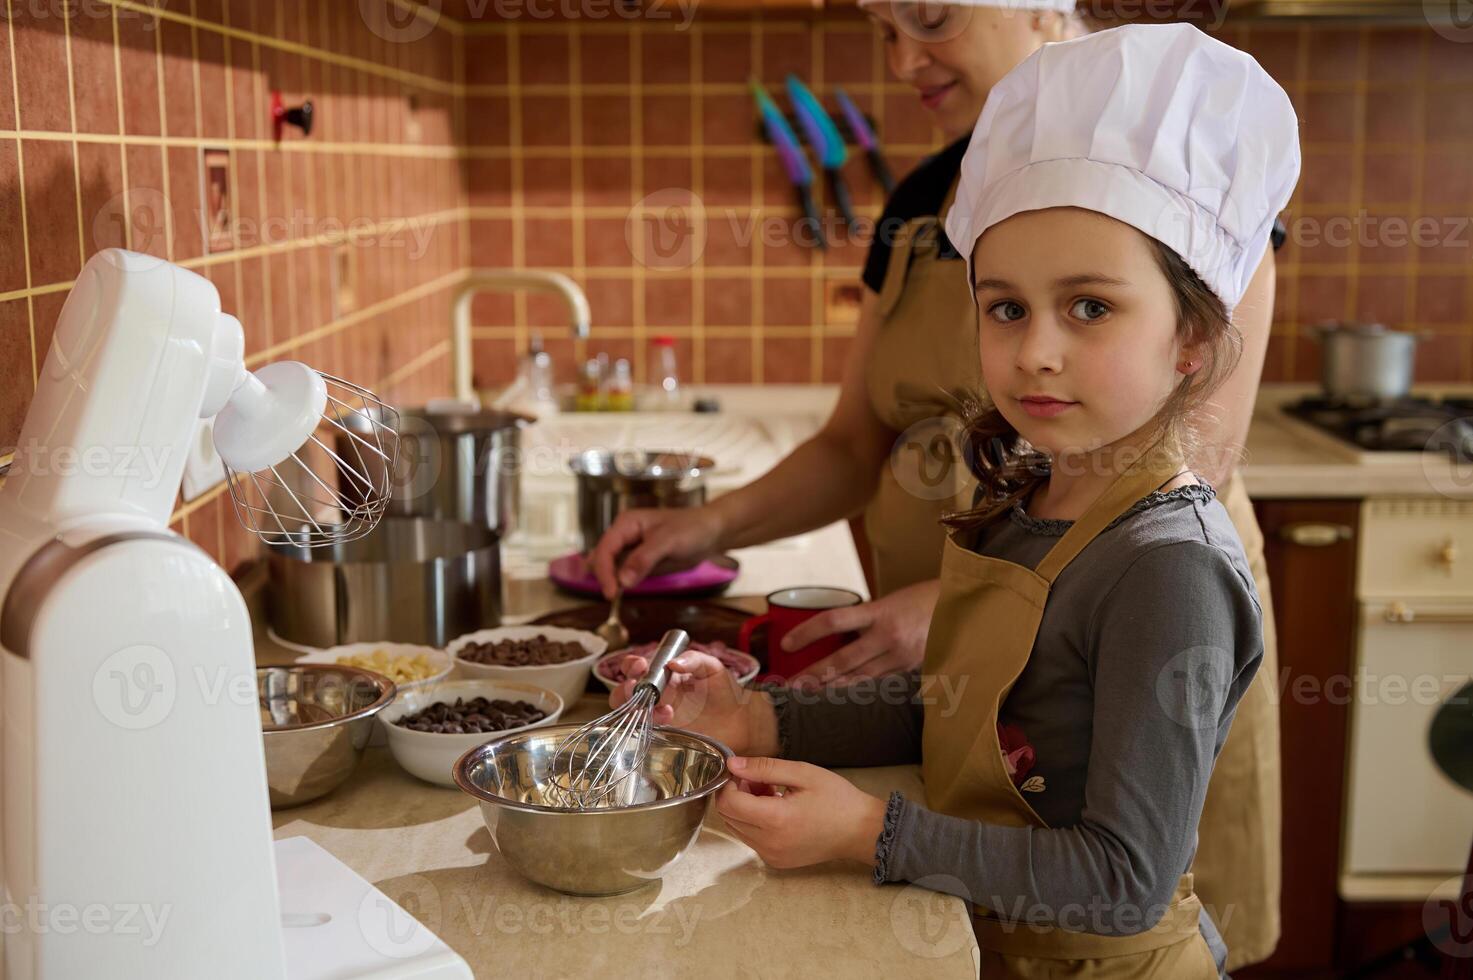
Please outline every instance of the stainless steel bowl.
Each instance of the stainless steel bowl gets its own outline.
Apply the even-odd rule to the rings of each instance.
[[[330,792],[350,777],[372,733],[376,714],[391,703],[396,691],[394,683],[380,674],[347,666],[300,664],[287,667],[257,668],[258,699],[264,740],[270,804],[273,810],[305,804]]]
[[[541,791],[559,742],[579,726],[562,725],[504,736],[468,751],[454,764],[453,777],[462,790],[479,800],[484,821],[505,861],[529,880],[567,894],[590,896],[621,894],[658,880],[695,840],[714,793],[727,782],[730,750],[713,739],[681,729],[655,729],[637,796],[647,802],[590,811],[572,811],[545,805]]]
[[[660,450],[588,450],[573,456],[568,465],[576,477],[578,517],[584,551],[591,551],[620,512],[634,508],[674,508],[699,507],[706,502],[705,474],[715,466],[710,458],[684,452]]]
[[[417,518],[385,517],[367,537],[325,548],[273,544],[268,550],[270,627],[285,641],[321,648],[359,642],[400,642],[442,647],[459,635],[500,624],[501,592],[499,539],[490,530],[473,525]]]

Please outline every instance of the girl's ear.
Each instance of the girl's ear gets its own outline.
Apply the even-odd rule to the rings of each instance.
[[[1183,346],[1178,354],[1176,368],[1177,372],[1185,376],[1192,376],[1201,370],[1204,364],[1203,355],[1200,346],[1195,345]]]
[[[1031,14],[1032,26],[1033,31],[1042,38],[1044,43],[1059,41],[1068,39],[1067,24],[1064,15],[1056,11],[1036,11]]]

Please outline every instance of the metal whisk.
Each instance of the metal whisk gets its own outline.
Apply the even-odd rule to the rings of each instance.
[[[275,362],[251,374],[243,371],[229,402],[215,420],[215,443],[225,465],[229,488],[240,521],[269,544],[325,547],[362,537],[372,531],[387,509],[398,449],[398,414],[369,390],[295,362]]]
[[[629,779],[641,771],[648,752],[652,724],[651,717],[669,677],[667,665],[688,648],[690,637],[684,630],[674,629],[665,633],[644,677],[636,686],[629,700],[614,710],[584,725],[563,739],[556,748],[543,796],[550,804],[570,809],[586,810],[624,802],[614,795],[623,787],[635,785]]]

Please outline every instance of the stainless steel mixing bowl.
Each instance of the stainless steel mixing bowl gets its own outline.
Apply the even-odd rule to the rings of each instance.
[[[453,773],[457,786],[480,801],[483,819],[505,861],[529,880],[567,894],[590,896],[622,894],[658,880],[695,840],[713,795],[728,779],[726,763],[732,752],[714,739],[680,729],[662,728],[654,730],[637,797],[647,802],[590,811],[572,811],[544,805],[542,791],[558,743],[578,726],[562,725],[504,736],[468,751],[456,762]]]
[[[290,667],[257,668],[258,699],[264,740],[270,804],[273,810],[291,807],[319,798],[341,785],[352,773],[372,733],[376,714],[392,702],[396,688],[387,677],[365,670],[338,665],[300,664]]]
[[[267,555],[270,585],[268,615],[274,634],[289,642],[321,648],[360,642],[399,642],[441,647],[461,634],[499,624],[501,589],[499,538],[485,527],[429,519],[387,516],[366,537],[325,548],[311,548],[306,543],[271,545]]]

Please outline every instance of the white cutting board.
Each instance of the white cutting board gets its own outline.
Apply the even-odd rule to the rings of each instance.
[[[365,879],[313,841],[301,836],[275,841],[275,855],[289,980],[474,980],[468,964],[435,935]]]

